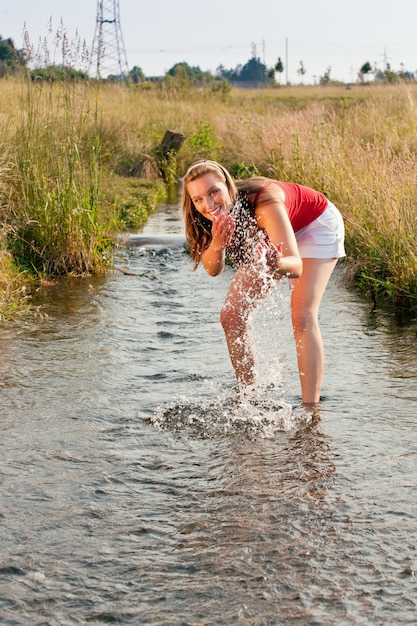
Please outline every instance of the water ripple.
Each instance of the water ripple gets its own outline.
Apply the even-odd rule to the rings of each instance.
[[[125,252],[123,260],[132,275],[116,272],[105,279],[65,280],[58,288],[37,293],[41,315],[15,329],[0,328],[1,494],[0,623],[8,626],[122,623],[136,625],[258,625],[415,624],[417,589],[417,466],[416,413],[417,393],[416,336],[412,328],[395,328],[380,311],[371,312],[368,303],[333,280],[320,310],[326,351],[326,370],[320,420],[299,409],[299,389],[288,309],[288,291],[284,283],[256,319],[259,354],[265,384],[261,393],[250,398],[237,395],[218,314],[233,270],[229,268],[216,280],[192,269],[180,246],[165,245],[159,254],[137,248]]]

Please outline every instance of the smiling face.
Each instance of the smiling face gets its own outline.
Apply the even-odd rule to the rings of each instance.
[[[197,211],[209,220],[213,222],[213,216],[223,213],[228,213],[232,202],[226,182],[221,179],[220,175],[215,172],[207,172],[207,173],[187,183],[187,191]]]

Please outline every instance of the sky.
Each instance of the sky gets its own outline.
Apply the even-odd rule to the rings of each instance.
[[[160,0],[156,1],[119,0],[120,26],[129,69],[139,66],[147,77],[164,75],[174,64],[182,62],[212,73],[222,64],[227,70],[243,65],[254,55],[270,69],[280,57],[285,67],[279,81],[310,84],[317,82],[330,69],[330,79],[354,82],[362,65],[367,62],[381,70],[389,63],[393,71],[417,72],[417,0],[314,0],[262,0],[250,1],[212,0],[208,3],[182,0]],[[26,28],[31,44],[36,48],[40,40],[47,38],[50,47],[61,23],[70,41],[78,36],[92,51],[96,25],[98,0],[1,0],[0,17],[0,35],[4,38],[12,38],[17,48],[24,48],[23,32]],[[113,7],[112,0],[104,0],[104,7]],[[299,72],[302,63],[305,70],[303,78]],[[106,38],[115,32],[107,30]]]

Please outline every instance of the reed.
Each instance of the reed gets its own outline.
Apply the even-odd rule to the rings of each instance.
[[[11,320],[15,320],[30,309],[30,299],[25,278],[13,262],[11,255],[7,250],[7,242],[5,241],[7,234],[4,227],[0,233],[0,324]]]
[[[103,262],[102,256],[103,246],[101,229],[97,219],[97,209],[100,150],[100,143],[94,127],[90,127],[91,112],[81,92],[85,87],[81,82],[70,86],[65,80],[55,84],[42,82],[39,87],[36,83],[28,82],[21,106],[21,117],[16,129],[15,182],[19,203],[13,207],[14,244],[12,252],[18,262],[40,273],[60,275],[71,273],[81,274],[101,270]]]

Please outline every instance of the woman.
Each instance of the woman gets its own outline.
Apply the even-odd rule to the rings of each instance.
[[[340,213],[324,195],[305,186],[260,177],[234,182],[226,169],[215,161],[197,161],[188,169],[183,180],[182,208],[185,221],[186,235],[195,269],[201,261],[209,275],[216,276],[222,272],[228,256],[236,269],[221,312],[221,321],[226,337],[230,357],[239,385],[246,386],[256,383],[255,361],[248,330],[248,318],[278,280],[285,276],[290,279],[292,321],[297,353],[303,405],[307,407],[319,403],[324,365],[323,345],[318,320],[319,306],[327,284],[339,258],[344,256],[344,225]]]

